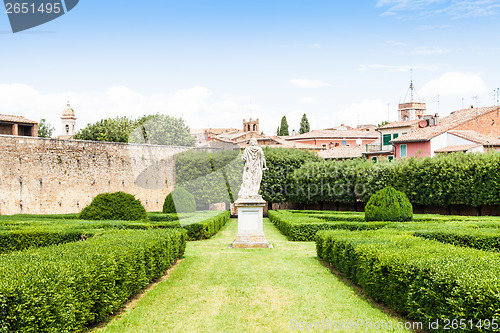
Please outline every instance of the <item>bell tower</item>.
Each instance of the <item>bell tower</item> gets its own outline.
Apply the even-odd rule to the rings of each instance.
[[[72,137],[75,133],[76,119],[75,112],[71,107],[69,102],[68,100],[67,107],[63,110],[61,119],[62,121],[62,131],[61,135],[67,137]]]
[[[412,79],[411,79],[409,88],[405,97],[404,103],[399,103],[398,108],[398,120],[401,121],[420,119],[422,119],[426,111],[427,111],[425,103],[421,101],[414,87]],[[409,94],[409,101],[407,100]]]
[[[249,120],[243,119],[243,131],[246,132],[254,132],[259,133],[259,119],[254,119],[250,118]]]

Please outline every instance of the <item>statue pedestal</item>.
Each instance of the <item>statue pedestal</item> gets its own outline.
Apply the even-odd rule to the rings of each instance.
[[[251,198],[249,199],[239,199],[235,202],[238,212],[238,233],[235,240],[232,244],[232,248],[270,248],[272,247],[265,237],[263,230],[263,208],[266,203],[262,198]]]

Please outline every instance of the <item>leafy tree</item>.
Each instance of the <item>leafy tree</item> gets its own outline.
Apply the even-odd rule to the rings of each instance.
[[[76,133],[74,138],[80,140],[102,141],[113,142],[128,142],[128,138],[134,127],[135,122],[127,117],[123,116],[121,117],[103,119],[93,124],[88,124],[87,126]]]
[[[304,114],[301,120],[300,124],[300,128],[299,133],[302,134],[310,132],[310,126],[309,122],[305,113]]]
[[[167,115],[157,115],[153,116],[146,116],[142,117],[136,121],[136,129],[130,135],[129,142],[143,142],[145,141],[152,144],[161,145],[190,146],[194,146],[196,139],[190,133],[189,127],[187,126],[182,118],[174,117]]]
[[[283,116],[281,120],[281,124],[279,128],[278,136],[288,136],[289,134],[288,125],[287,121],[286,116]]]
[[[381,127],[389,123],[389,121],[382,121],[382,123],[378,124],[377,127]]]
[[[52,136],[53,132],[55,129],[51,124],[44,119],[42,118],[39,123],[38,128],[38,137],[47,138],[53,137]]]
[[[183,119],[166,115],[145,115],[135,120],[123,116],[114,118],[103,119],[93,124],[89,124],[75,135],[75,139],[84,140],[116,142],[148,143],[162,145],[193,146],[195,142],[195,138],[190,133],[190,131]]]

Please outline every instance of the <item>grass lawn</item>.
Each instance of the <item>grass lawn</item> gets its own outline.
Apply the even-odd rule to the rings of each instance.
[[[391,323],[393,329],[370,329],[364,326],[341,329],[316,329],[312,331],[333,331],[352,332],[375,331],[379,332],[398,331],[397,326],[398,321],[375,307],[337,277],[316,258],[314,242],[290,242],[265,218],[264,223],[266,237],[273,245],[274,249],[233,249],[227,248],[237,234],[237,220],[232,219],[213,239],[188,243],[184,259],[164,282],[160,283],[129,309],[101,328],[94,329],[93,332],[271,332],[298,331],[296,322],[311,323],[318,322],[333,325],[358,321]],[[304,332],[312,330],[302,326]]]

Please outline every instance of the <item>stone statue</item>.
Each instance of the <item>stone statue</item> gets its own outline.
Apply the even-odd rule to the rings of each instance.
[[[268,170],[266,163],[265,156],[262,149],[257,144],[257,139],[251,138],[249,144],[250,144],[244,151],[242,158],[245,163],[243,174],[243,181],[238,195],[239,199],[249,199],[253,198],[262,200],[262,197],[258,194],[264,170]]]

